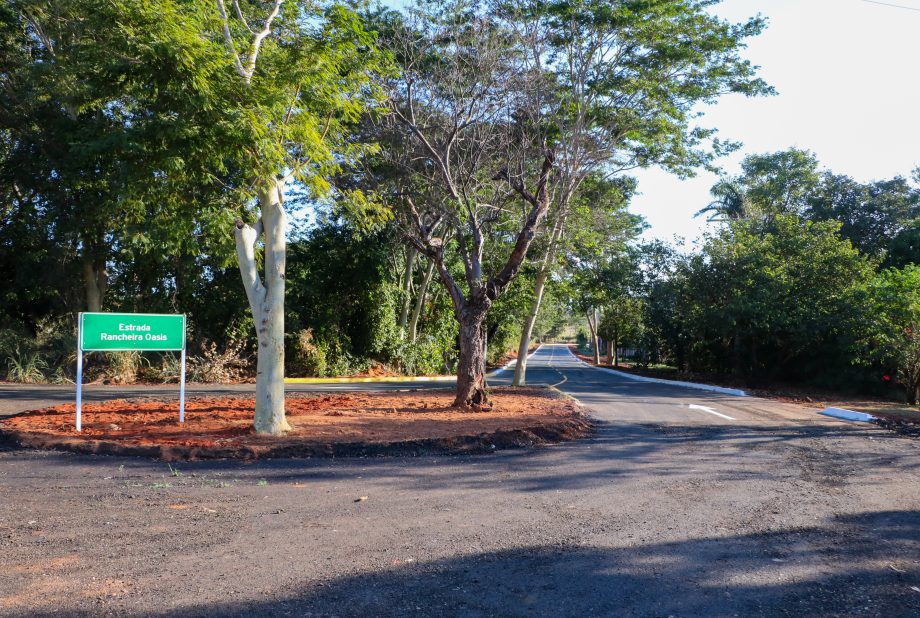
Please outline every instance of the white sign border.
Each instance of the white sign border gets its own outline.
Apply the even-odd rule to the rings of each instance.
[[[78,316],[77,351],[76,376],[76,432],[82,432],[82,389],[83,355],[82,341],[83,329],[83,318],[85,314],[102,315],[112,315],[112,313],[100,312],[80,312]],[[186,314],[165,314],[139,313],[129,314],[125,313],[121,315],[144,316],[182,316],[182,345],[180,353],[180,386],[179,409],[179,424],[185,423],[185,393],[186,371],[186,331],[187,319]],[[86,351],[114,352],[137,351],[137,348],[108,348],[101,350],[90,349]],[[176,348],[165,348],[161,349],[145,348],[139,351],[178,351]]]
[[[186,347],[186,326],[187,328],[186,314],[162,314],[148,313],[80,312],[79,317],[78,340],[78,350],[97,352],[138,351],[184,351]],[[159,317],[166,316],[173,317],[182,316],[182,348],[144,348],[139,350],[138,348],[102,348],[98,349],[94,348],[86,349],[82,347],[83,317],[86,315],[113,315],[148,316]]]

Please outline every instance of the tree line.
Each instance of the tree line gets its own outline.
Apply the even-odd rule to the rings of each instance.
[[[920,174],[865,183],[821,168],[814,154],[796,148],[781,152],[746,156],[737,177],[723,177],[712,189],[713,201],[698,212],[713,223],[698,249],[686,254],[661,243],[636,246],[607,259],[578,261],[580,276],[594,296],[582,296],[591,321],[595,307],[602,308],[596,329],[603,337],[635,347],[641,364],[663,363],[686,371],[733,375],[754,386],[781,381],[876,393],[900,389],[912,404],[920,397],[920,350],[917,329],[920,322],[920,269]]]
[[[633,186],[626,174],[635,167],[655,165],[685,176],[734,147],[697,122],[695,107],[730,92],[753,96],[772,93],[739,51],[765,27],[760,17],[735,24],[714,16],[704,0],[546,0],[417,2],[400,11],[359,3],[198,0],[5,0],[0,11],[0,189],[3,193],[1,259],[13,279],[5,289],[2,310],[8,319],[4,346],[24,344],[20,331],[60,342],[77,310],[168,310],[188,313],[197,343],[247,346],[256,359],[256,431],[284,433],[284,371],[327,372],[372,359],[399,364],[404,370],[441,368],[457,372],[457,406],[489,406],[484,376],[487,360],[511,346],[527,351],[549,295],[562,298],[573,250],[612,254],[642,227],[624,208]],[[56,367],[69,364],[62,343]],[[205,367],[223,354],[213,347]],[[514,382],[525,382],[523,363]]]

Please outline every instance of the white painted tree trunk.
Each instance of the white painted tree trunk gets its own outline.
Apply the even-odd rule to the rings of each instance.
[[[424,306],[428,288],[432,279],[435,268],[435,264],[433,260],[429,260],[429,264],[419,289],[418,296],[414,307],[409,325],[409,341],[414,342],[417,337],[417,329],[422,310]]]
[[[545,288],[546,281],[548,276],[548,271],[545,266],[538,273],[536,277],[534,291],[535,297],[530,310],[525,320],[522,330],[512,385],[514,386],[524,386],[526,382],[527,359],[534,326],[539,313]]]
[[[526,382],[527,356],[530,346],[534,326],[540,310],[547,280],[555,260],[557,247],[566,223],[568,208],[568,200],[563,200],[560,210],[560,214],[555,223],[545,252],[540,262],[540,267],[535,281],[533,302],[522,329],[517,361],[512,383],[513,386],[524,386]]]
[[[599,320],[598,312],[596,308],[593,308],[586,313],[587,320],[591,333],[593,352],[593,358],[595,366],[600,364],[599,347],[599,336],[597,331],[597,327]]]
[[[401,336],[405,335],[406,329],[411,303],[412,280],[414,267],[418,252],[414,247],[407,250],[405,269],[401,285],[402,301],[398,322],[398,326],[400,330]]]
[[[261,217],[253,228],[238,220],[235,237],[240,269],[256,328],[258,345],[257,356],[256,397],[254,426],[257,433],[281,435],[290,429],[285,417],[284,386],[284,308],[286,249],[286,218],[282,202],[283,184],[271,179],[258,194]],[[260,236],[264,236],[264,283],[260,277],[255,254],[256,244]]]

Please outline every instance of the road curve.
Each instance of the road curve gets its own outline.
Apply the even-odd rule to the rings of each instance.
[[[608,370],[588,365],[572,354],[565,344],[544,344],[533,353],[528,360],[527,383],[553,385],[575,398],[588,407],[596,418],[607,422],[667,424],[692,426],[703,425],[768,426],[795,423],[812,423],[818,425],[833,425],[840,422],[818,415],[816,409],[754,397],[742,397],[717,393],[676,385],[633,380]],[[490,380],[491,385],[509,384],[514,369],[513,365]]]

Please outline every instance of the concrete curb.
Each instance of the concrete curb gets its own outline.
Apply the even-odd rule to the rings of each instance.
[[[285,384],[328,384],[351,383],[420,382],[456,382],[456,376],[381,376],[377,377],[341,377],[323,378],[313,377],[291,378],[285,378]],[[495,376],[507,370],[516,363],[516,359],[511,361],[502,367],[487,373],[487,377]],[[527,357],[530,358],[539,348],[539,347]]]
[[[747,393],[743,390],[716,386],[692,382],[669,380],[637,375],[620,371],[606,367],[599,367],[586,362],[576,355],[572,354],[576,359],[583,364],[594,369],[606,371],[627,379],[644,382],[657,383],[723,394],[742,397],[748,397]]]
[[[449,382],[457,380],[455,376],[382,376],[378,377],[354,377],[320,378],[307,377],[301,378],[285,378],[284,382],[287,384],[326,384],[349,383],[399,382]]]
[[[877,419],[876,417],[870,414],[846,409],[831,407],[829,407],[824,410],[819,412],[819,414],[843,420],[859,422],[871,422]]]

